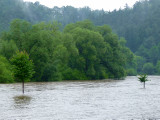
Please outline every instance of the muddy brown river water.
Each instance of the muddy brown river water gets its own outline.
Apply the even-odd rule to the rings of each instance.
[[[149,76],[148,79],[151,79],[146,84],[146,89],[143,89],[143,85],[138,81],[137,77],[128,77],[124,80],[115,80],[117,81],[109,80],[90,81],[62,82],[36,83],[25,83],[25,96],[22,96],[21,92],[21,84],[0,84],[0,120],[106,120],[110,120],[114,119],[117,120],[122,119],[126,120],[137,119],[150,119],[156,120],[160,119],[160,76]]]

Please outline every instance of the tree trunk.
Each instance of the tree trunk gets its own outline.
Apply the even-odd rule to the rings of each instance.
[[[144,89],[145,87],[145,81],[144,83]]]
[[[24,79],[22,82],[22,91],[24,95]]]

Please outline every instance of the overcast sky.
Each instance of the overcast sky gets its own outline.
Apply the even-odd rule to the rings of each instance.
[[[27,1],[34,2],[39,1],[40,3],[41,4],[42,4],[51,8],[54,8],[52,7],[56,6],[60,7],[70,5],[76,7],[76,8],[81,7],[88,6],[92,9],[94,10],[97,9],[101,9],[99,10],[104,9],[105,11],[109,11],[109,10],[111,11],[115,9],[119,9],[120,7],[122,8],[124,7],[126,3],[131,7],[135,4],[133,3],[137,3],[135,2],[140,0],[24,0],[22,1]]]

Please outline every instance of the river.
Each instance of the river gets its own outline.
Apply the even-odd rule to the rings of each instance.
[[[126,119],[160,119],[160,76],[149,76],[148,79],[152,81],[146,82],[146,89],[143,89],[143,84],[138,81],[137,77],[128,77],[124,80],[108,80],[86,81],[75,81],[59,82],[37,83],[25,83],[25,96],[22,96],[22,84],[0,84],[0,120],[47,120],[91,120]]]

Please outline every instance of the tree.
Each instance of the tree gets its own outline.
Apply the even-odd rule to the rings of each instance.
[[[116,34],[112,33],[112,31],[110,27],[106,25],[100,26],[95,26],[91,21],[87,20],[84,21],[78,22],[74,24],[70,24],[65,27],[64,29],[64,33],[67,33],[72,35],[77,47],[79,55],[77,56],[75,60],[74,65],[72,63],[71,67],[73,70],[73,68],[78,70],[82,73],[86,73],[85,74],[88,79],[98,79],[117,78],[115,79],[123,78],[126,74],[124,67],[127,61],[133,61],[132,52],[124,46],[122,50],[118,40],[118,36]],[[127,54],[126,56],[123,50],[125,50]]]
[[[35,66],[35,70],[36,72],[33,77],[35,81],[52,81],[56,79],[57,80],[61,80],[61,74],[56,72],[59,72],[59,62],[57,62],[58,56],[62,57],[63,56],[67,54],[61,55],[66,49],[63,47],[61,38],[61,34],[58,29],[59,29],[60,24],[54,22],[52,23],[48,23],[42,22],[34,25],[33,24],[31,31],[29,32],[30,36],[27,39],[29,40],[26,40],[28,45],[27,45],[26,49],[27,51],[30,55],[30,57],[33,61]],[[63,50],[60,49],[62,48]],[[62,59],[65,60],[67,59]]]
[[[140,77],[138,77],[138,78],[141,83],[144,83],[144,89],[145,87],[145,82],[148,81],[147,76],[148,75],[140,75]]]
[[[22,90],[24,95],[24,82],[29,81],[30,77],[31,79],[34,73],[32,60],[31,62],[30,58],[29,60],[29,55],[24,51],[20,52],[17,52],[16,55],[13,56],[11,60],[12,66],[13,64],[13,69],[15,78],[17,78],[17,82],[22,82]]]

